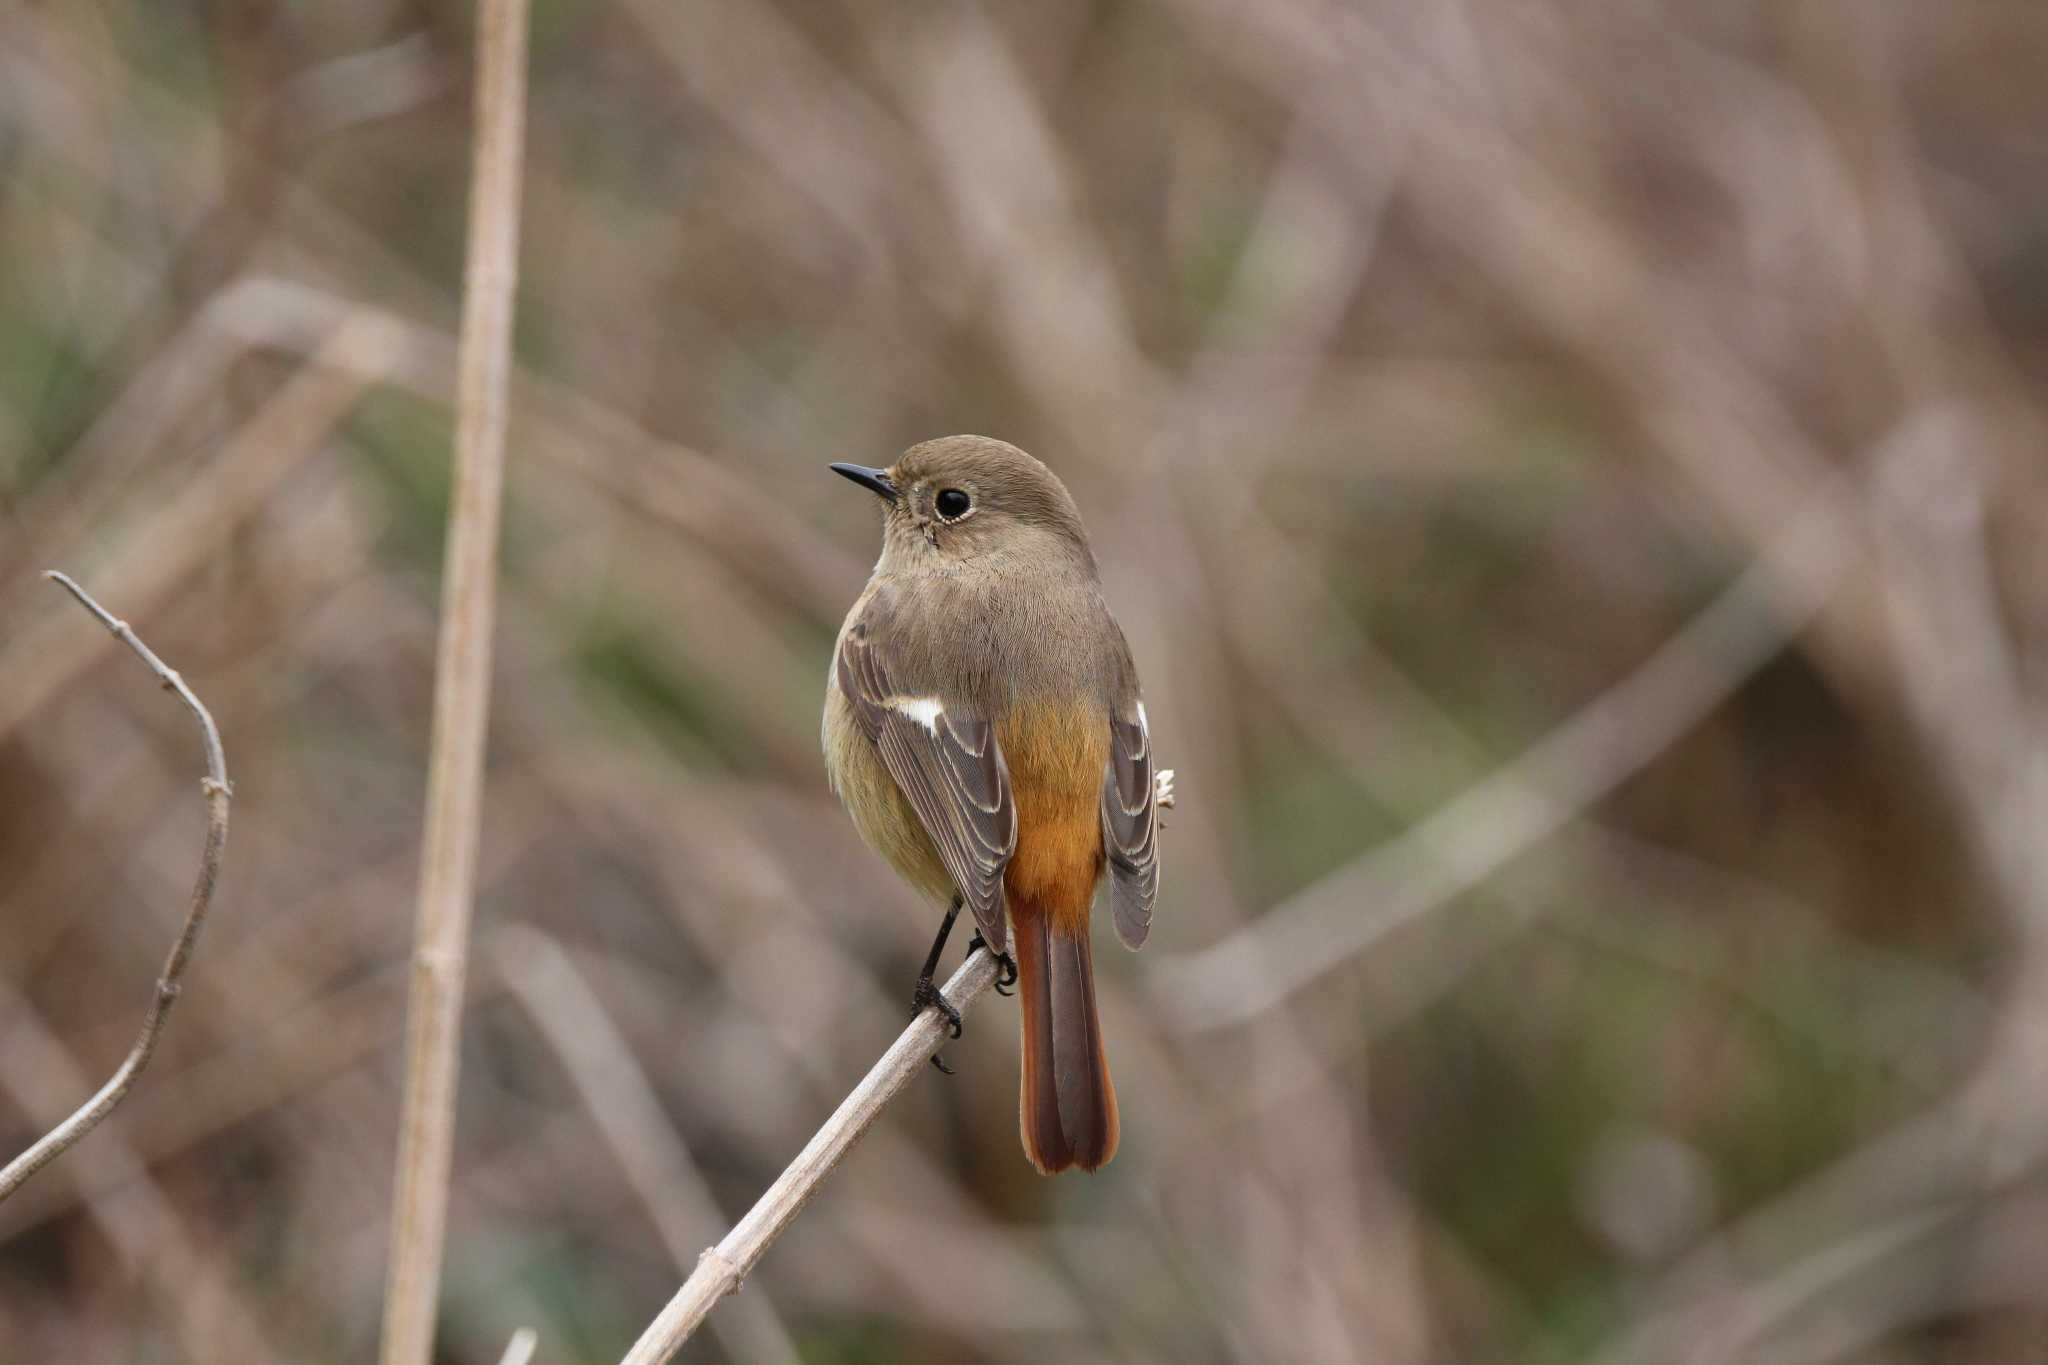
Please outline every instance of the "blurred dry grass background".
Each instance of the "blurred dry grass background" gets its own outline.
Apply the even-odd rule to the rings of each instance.
[[[1051,462],[1082,503],[1181,790],[1152,947],[1101,959],[1125,1148],[1101,1177],[1041,1181],[1017,1150],[1013,1005],[978,1010],[948,1079],[920,1080],[686,1358],[743,1361],[2040,1361],[2048,1328],[2048,851],[2043,814],[2044,373],[2048,334],[2048,9],[2026,0],[1947,5],[1045,0],[1029,7],[548,1],[536,7],[504,597],[443,1328],[446,1361],[494,1361],[516,1325],[538,1327],[542,1362],[611,1361],[899,1028],[929,928],[825,792],[815,728],[830,640],[877,547],[873,508],[822,468],[958,430],[1003,435]],[[0,1149],[18,1151],[126,1050],[190,877],[203,820],[189,722],[35,570],[71,570],[190,680],[221,722],[239,800],[221,896],[163,1052],[128,1108],[0,1211],[0,1360],[366,1360],[377,1332],[431,678],[469,123],[467,10],[450,4],[103,3],[0,5]]]

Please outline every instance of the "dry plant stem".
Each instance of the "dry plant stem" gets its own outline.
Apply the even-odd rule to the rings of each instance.
[[[215,887],[228,829],[230,790],[219,733],[209,713],[176,671],[169,668],[125,623],[108,612],[68,576],[52,570],[45,576],[59,583],[149,667],[165,689],[174,692],[195,717],[202,731],[207,772],[200,783],[208,804],[208,822],[201,863],[184,923],[166,960],[135,1046],[107,1083],[79,1109],[0,1171],[0,1201],[4,1201],[36,1172],[80,1140],[122,1101],[152,1056],[176,999]]]
[[[493,954],[500,973],[558,1057],[601,1135],[649,1212],[678,1267],[689,1268],[705,1234],[726,1223],[713,1192],[662,1107],[649,1080],[598,993],[556,941],[538,930],[514,925],[496,934]],[[731,1359],[760,1362],[797,1361],[802,1355],[767,1295],[756,1294],[710,1327]]]
[[[681,1348],[720,1299],[738,1289],[772,1243],[787,1229],[838,1164],[869,1129],[885,1107],[923,1067],[944,1041],[946,1029],[935,1007],[920,1012],[776,1181],[718,1245],[705,1251],[688,1279],[624,1358],[623,1365],[663,1365]],[[985,949],[976,949],[945,984],[942,993],[964,1014],[995,979],[998,964]]]
[[[470,221],[458,375],[454,481],[444,572],[432,745],[407,1031],[406,1075],[382,1339],[384,1365],[426,1365],[432,1351],[454,1135],[461,1013],[478,839],[502,493],[523,138],[528,4],[523,0],[482,0],[477,40],[476,146],[470,190]]]
[[[512,1336],[500,1361],[500,1365],[529,1365],[537,1346],[538,1333],[533,1328],[520,1328]]]
[[[295,1358],[273,1345],[221,1238],[197,1234],[135,1148],[124,1123],[92,1136],[89,1158],[56,1164],[6,1207],[10,1212],[54,1191],[68,1191],[81,1201],[83,1216],[93,1224],[125,1278],[149,1300],[148,1314],[176,1337],[179,1358],[191,1361],[282,1361]],[[0,980],[0,1017],[7,1019],[5,1047],[0,1049],[0,1088],[21,1112],[53,1125],[69,1106],[52,1098],[88,1093],[93,1087],[83,1067],[32,1004]],[[182,1092],[184,1079],[159,1077],[149,1092],[160,1097]],[[211,969],[229,991],[234,978],[217,965]],[[140,1095],[123,1112],[132,1120]]]

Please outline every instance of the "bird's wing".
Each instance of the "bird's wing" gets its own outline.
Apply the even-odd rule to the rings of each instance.
[[[1002,882],[1004,871],[1017,845],[1017,816],[1007,768],[989,718],[976,714],[964,698],[946,695],[927,679],[919,679],[888,644],[892,605],[886,593],[878,593],[841,639],[835,663],[836,681],[891,776],[916,811],[985,940],[997,951],[1007,951]]]
[[[1133,701],[1129,721],[1113,713],[1110,718],[1111,754],[1103,785],[1100,804],[1105,850],[1111,874],[1114,923],[1119,938],[1130,950],[1140,948],[1148,936],[1159,879],[1156,838],[1158,815],[1153,759],[1143,701]]]

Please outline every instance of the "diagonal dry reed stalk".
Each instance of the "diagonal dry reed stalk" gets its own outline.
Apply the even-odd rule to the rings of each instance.
[[[517,925],[498,932],[494,946],[499,971],[562,1064],[595,1124],[679,1265],[688,1266],[704,1230],[725,1222],[710,1186],[662,1108],[653,1086],[596,990],[557,941],[538,930]],[[743,1311],[716,1321],[711,1329],[734,1359],[764,1362],[795,1362],[802,1356],[770,1298],[759,1294],[737,1306]]]
[[[500,1365],[528,1365],[532,1358],[538,1343],[538,1335],[534,1329],[522,1327],[515,1332],[508,1344],[500,1361]]]
[[[682,1347],[720,1299],[738,1290],[749,1272],[816,1194],[836,1166],[869,1130],[884,1108],[937,1051],[946,1036],[946,1027],[935,1006],[921,1011],[778,1178],[724,1239],[701,1255],[694,1271],[625,1357],[622,1365],[664,1365]],[[997,961],[984,949],[977,949],[942,987],[945,997],[964,1013],[997,977]]]

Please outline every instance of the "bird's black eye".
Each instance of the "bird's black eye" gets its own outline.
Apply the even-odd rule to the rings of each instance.
[[[961,490],[953,488],[948,488],[940,491],[935,498],[934,507],[938,515],[943,519],[949,521],[957,520],[968,512],[972,503],[969,495]]]

